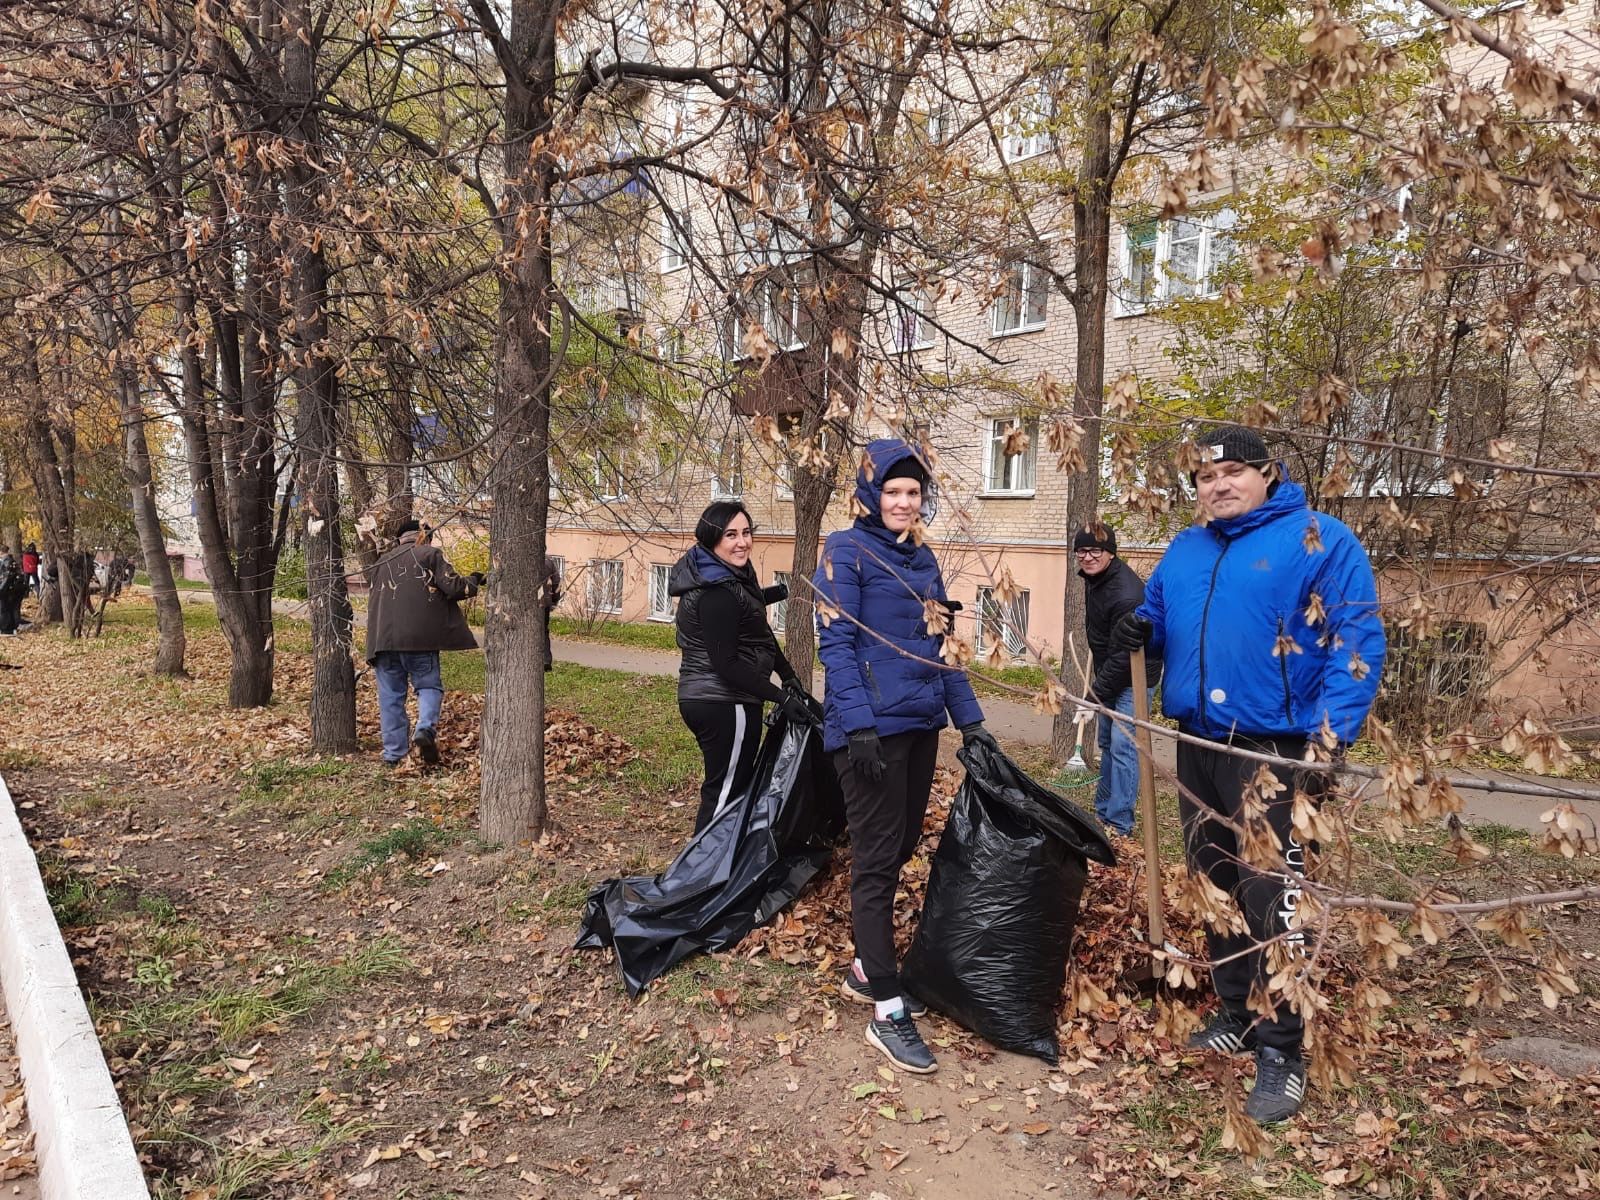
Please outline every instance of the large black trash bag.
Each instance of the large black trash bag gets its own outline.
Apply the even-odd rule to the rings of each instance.
[[[767,731],[750,786],[693,838],[668,868],[657,876],[611,879],[597,886],[588,898],[576,945],[580,948],[613,948],[627,994],[635,997],[673,965],[694,953],[727,950],[790,903],[829,859],[845,818],[837,778],[822,752],[818,729],[778,718]]]
[[[1059,1053],[1056,1015],[1065,982],[1065,969],[1090,860],[1113,865],[1114,852],[1095,818],[1030,779],[1007,756],[976,746],[957,753],[968,773],[953,804],[934,859],[920,921],[902,971],[907,991],[998,1047],[1057,1063]]]

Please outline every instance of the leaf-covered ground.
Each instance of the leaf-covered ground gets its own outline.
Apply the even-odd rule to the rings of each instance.
[[[672,705],[672,682],[558,666],[550,737],[557,831],[542,847],[488,848],[473,839],[475,715],[481,700],[468,689],[447,697],[444,770],[385,772],[377,765],[375,699],[362,680],[363,757],[324,760],[307,754],[305,630],[283,623],[276,703],[255,713],[225,711],[227,656],[210,610],[191,608],[190,681],[148,677],[152,611],[131,599],[113,607],[102,639],[71,643],[55,632],[29,633],[0,647],[22,670],[0,674],[10,728],[1,764],[42,860],[154,1188],[163,1197],[416,1197],[955,1198],[1098,1195],[1340,1196],[1593,1195],[1600,1162],[1594,1127],[1600,1081],[1485,1060],[1479,1052],[1507,1034],[1530,1033],[1588,1041],[1600,1009],[1594,914],[1549,914],[1545,928],[1577,948],[1579,994],[1545,1010],[1533,978],[1514,979],[1520,999],[1486,1015],[1462,1009],[1462,995],[1483,972],[1477,945],[1459,938],[1415,953],[1379,977],[1342,938],[1329,951],[1332,1052],[1305,1116],[1260,1140],[1238,1118],[1238,1065],[1178,1050],[1194,1015],[1179,996],[1155,1006],[1116,989],[1118,967],[1136,960],[1131,931],[1142,893],[1138,846],[1124,842],[1118,869],[1093,872],[1065,1005],[1060,1069],[1001,1053],[939,1017],[926,1024],[943,1069],[928,1080],[893,1075],[861,1040],[865,1010],[839,1000],[833,986],[849,949],[845,878],[838,869],[735,954],[689,961],[632,1004],[604,955],[570,950],[579,907],[594,881],[664,865],[691,822],[696,757]],[[1382,852],[1405,873],[1450,872],[1456,890],[1538,887],[1594,868],[1538,858],[1520,835],[1497,832],[1495,859],[1461,874],[1437,837]],[[947,770],[901,902],[906,937],[956,773]],[[474,656],[456,656],[446,680],[471,689]]]

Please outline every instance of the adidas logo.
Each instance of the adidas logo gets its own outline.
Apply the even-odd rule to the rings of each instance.
[[[1209,1044],[1214,1048],[1233,1053],[1240,1051],[1243,1047],[1243,1040],[1239,1035],[1230,1031],[1220,1031],[1209,1040]]]
[[[1295,1074],[1288,1079],[1285,1090],[1288,1097],[1292,1100],[1298,1102],[1303,1100],[1305,1091],[1305,1081],[1303,1076]]]

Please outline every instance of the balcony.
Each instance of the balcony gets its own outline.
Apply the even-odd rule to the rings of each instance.
[[[826,390],[829,385],[831,355],[823,348],[804,346],[799,348],[775,353],[763,367],[754,360],[744,360],[742,373],[734,382],[731,404],[734,415],[747,418],[764,415],[775,417],[795,416],[805,411],[809,401],[826,404]],[[854,392],[854,382],[833,378],[832,386]],[[846,394],[846,401],[853,404],[853,396]]]

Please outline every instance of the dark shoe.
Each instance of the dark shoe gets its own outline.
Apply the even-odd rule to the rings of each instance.
[[[871,1020],[866,1029],[866,1041],[881,1051],[896,1068],[910,1073],[930,1074],[937,1070],[937,1062],[923,1041],[912,1018],[903,1011],[886,1020]]]
[[[839,992],[843,997],[860,1003],[873,1004],[874,1001],[868,990],[865,980],[857,976],[853,964],[846,972],[839,986]],[[902,989],[901,997],[908,1015],[914,1018],[920,1018],[926,1015],[928,1010],[926,1005]]]
[[[1207,1026],[1190,1037],[1187,1044],[1189,1049],[1214,1051],[1220,1053],[1237,1054],[1256,1049],[1257,1040],[1253,1020],[1224,1009],[1219,1010]]]
[[[1261,1046],[1256,1053],[1257,1072],[1255,1084],[1245,1104],[1245,1114],[1259,1124],[1270,1124],[1288,1120],[1297,1114],[1303,1103],[1306,1090],[1306,1067],[1303,1059],[1297,1056],[1292,1057],[1273,1047]]]
[[[416,730],[413,740],[413,745],[425,764],[434,765],[440,763],[440,756],[434,730],[428,727],[420,727]]]

